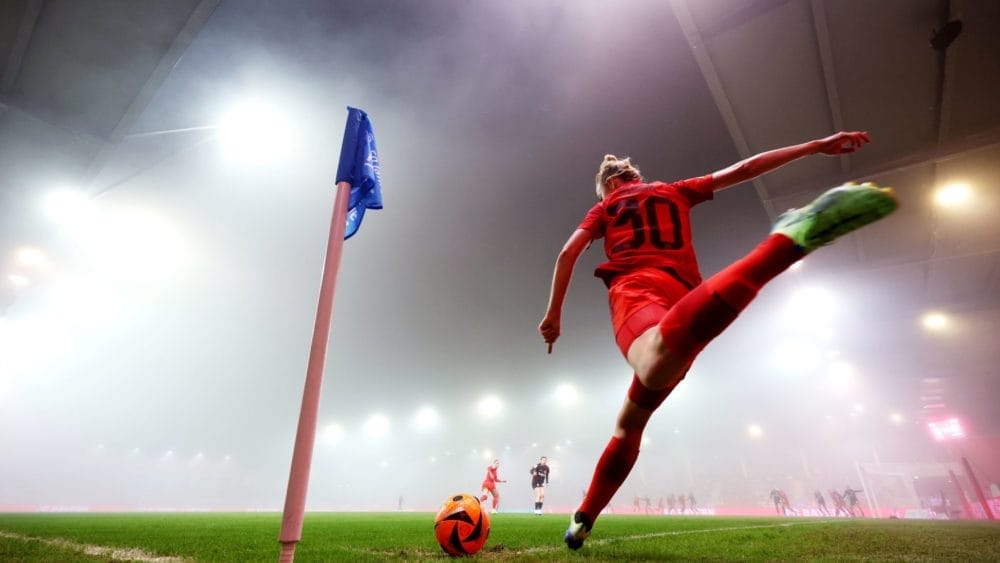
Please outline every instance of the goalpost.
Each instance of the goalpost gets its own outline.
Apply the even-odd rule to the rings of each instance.
[[[972,512],[961,484],[956,476],[962,474],[963,469],[960,463],[922,462],[899,462],[893,463],[877,462],[859,463],[855,464],[865,497],[875,516],[885,516],[927,518],[940,517],[942,510],[948,516],[944,494],[946,488],[953,495],[957,495],[966,513],[971,517]],[[937,498],[941,499],[940,511],[932,501]],[[917,489],[924,489],[923,493]]]

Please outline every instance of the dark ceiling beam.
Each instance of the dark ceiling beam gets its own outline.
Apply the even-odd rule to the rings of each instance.
[[[680,25],[697,64],[714,100],[718,110],[741,159],[749,158],[752,154],[714,65],[710,58],[704,41],[684,0],[671,0],[671,7]],[[752,181],[758,196],[762,202],[766,212],[771,220],[777,218],[766,187],[759,176]]]
[[[810,0],[817,43],[828,101],[832,124],[835,131],[845,130],[841,111],[841,106],[833,64],[833,57],[825,9],[823,0]],[[848,174],[850,170],[850,155],[842,155],[838,160],[843,173]]]
[[[95,136],[87,131],[77,130],[62,124],[56,122],[46,115],[44,111],[40,111],[27,107],[23,105],[24,100],[12,100],[0,95],[0,115],[7,111],[15,111],[23,114],[48,126],[62,131],[68,134],[85,140],[91,143],[98,145],[105,143],[105,140]]]
[[[37,20],[42,8],[43,0],[28,0],[25,6],[25,10],[18,27],[16,38],[8,57],[4,73],[0,82],[0,94],[9,93],[13,88],[19,74],[26,53],[36,26]]]
[[[791,0],[755,0],[751,1],[744,1],[741,7],[735,9],[725,16],[701,30],[702,37],[708,40],[727,31],[741,26],[789,2]]]
[[[957,65],[957,49],[961,47],[957,42],[941,52],[941,76],[939,86],[938,142],[943,143],[948,139],[950,131],[951,113],[955,89],[954,85]],[[942,26],[948,21],[960,18],[961,0],[949,0],[948,5],[948,16],[945,22],[942,22]]]
[[[810,0],[810,5],[818,52],[820,58],[831,121],[834,131],[841,131],[845,130],[841,110],[841,106],[833,62],[833,56],[825,7],[822,0]],[[867,257],[867,251],[861,238],[855,234],[850,237],[858,260],[862,264]],[[850,174],[850,155],[844,154],[837,158],[842,174]]]
[[[118,145],[138,119],[175,66],[219,4],[220,0],[201,0],[191,13],[187,21],[177,34],[171,44],[158,63],[110,134],[108,140],[89,165],[83,180],[88,183],[94,179],[106,163]]]

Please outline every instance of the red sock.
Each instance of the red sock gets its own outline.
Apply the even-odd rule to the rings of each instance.
[[[751,301],[765,284],[804,256],[804,252],[787,237],[780,234],[772,234],[746,256],[732,264],[694,289],[674,305],[659,324],[666,348],[690,363],[704,347],[734,321],[738,315]]]
[[[629,474],[638,456],[641,437],[640,433],[634,433],[624,439],[612,437],[597,464],[592,480],[582,504],[579,509],[593,522],[610,501]]]

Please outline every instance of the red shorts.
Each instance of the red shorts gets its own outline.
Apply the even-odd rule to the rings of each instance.
[[[496,486],[495,482],[487,481],[483,481],[481,489],[493,492],[496,490]]]
[[[690,291],[689,287],[665,271],[653,268],[644,268],[615,277],[609,288],[609,303],[615,339],[623,355],[627,357],[628,351],[633,341],[650,328],[658,324],[673,305]]]

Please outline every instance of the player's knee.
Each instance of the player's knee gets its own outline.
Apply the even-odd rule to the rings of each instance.
[[[668,385],[660,389],[651,389],[642,384],[637,375],[633,375],[633,379],[628,391],[628,396],[629,400],[642,409],[650,412],[655,411],[671,392],[676,384]],[[634,426],[638,425],[640,417],[628,417],[622,416],[621,426]],[[645,421],[641,421],[641,425],[640,429],[645,427]],[[635,418],[636,420],[627,420],[631,418]]]

